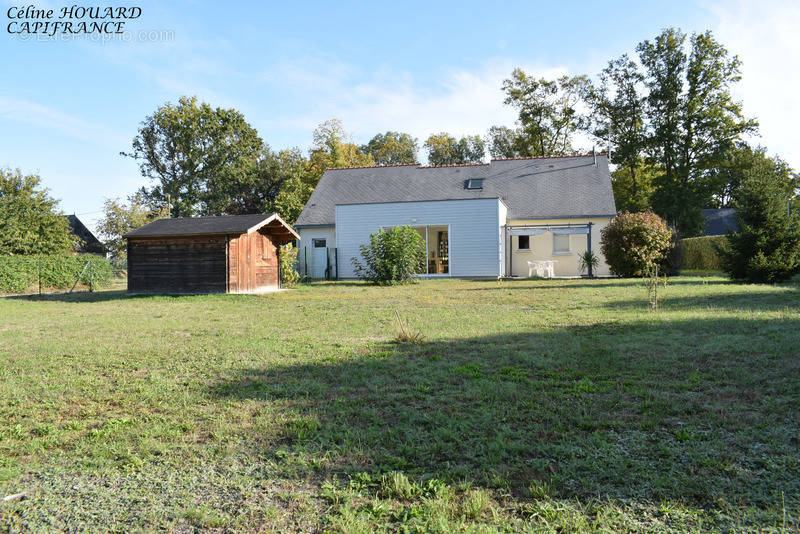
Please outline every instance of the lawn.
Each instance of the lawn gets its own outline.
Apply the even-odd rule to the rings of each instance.
[[[0,530],[34,530],[358,532],[793,531],[800,529],[800,282],[772,286],[731,284],[719,276],[670,278],[660,312],[648,312],[643,284],[632,280],[430,281],[406,287],[378,288],[355,283],[321,283],[263,296],[128,297],[122,292],[0,299],[0,496],[30,490],[28,498],[0,503]],[[397,343],[395,310],[425,337],[420,343]]]

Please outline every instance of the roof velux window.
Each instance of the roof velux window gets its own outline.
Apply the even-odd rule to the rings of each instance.
[[[474,179],[469,179],[466,181],[465,188],[467,189],[471,189],[475,190],[479,189],[483,189],[483,179],[481,178],[472,178]]]

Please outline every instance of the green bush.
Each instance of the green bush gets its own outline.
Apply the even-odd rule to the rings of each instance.
[[[380,230],[376,233],[371,234],[369,244],[360,246],[362,259],[352,258],[355,273],[359,278],[380,284],[386,284],[407,283],[415,279],[415,275],[425,271],[425,263],[426,259],[425,242],[421,235],[410,226],[392,227],[389,231]]]
[[[620,212],[609,225],[601,230],[601,246],[604,257],[612,272],[617,275],[627,277],[644,275],[648,269],[657,265],[662,265],[669,257],[673,246],[673,232],[659,216],[650,212],[634,213]]]
[[[298,249],[291,243],[280,246],[279,255],[281,280],[283,287],[290,288],[295,287],[300,278],[300,274],[295,270],[295,266],[297,259]]]
[[[706,236],[681,239],[679,245],[683,252],[683,257],[682,268],[688,269],[705,270],[723,270],[723,265],[719,250],[727,246],[727,240],[725,236],[720,235],[718,236]]]
[[[91,261],[91,282],[94,287],[105,287],[111,284],[112,270],[110,263],[104,258],[93,255],[68,255],[18,255],[0,256],[0,292],[24,292],[38,288],[39,280],[39,266],[41,260],[41,284],[43,289],[60,289],[71,288],[82,271],[79,284],[88,286],[90,281],[90,271],[88,267],[83,271],[87,261]]]

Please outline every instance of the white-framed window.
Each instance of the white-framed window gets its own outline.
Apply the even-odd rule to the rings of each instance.
[[[519,235],[518,238],[518,250],[530,250],[530,236],[526,235]]]
[[[313,241],[313,247],[316,248],[325,248],[326,246],[326,239],[322,238],[315,238],[311,241]]]
[[[553,234],[553,254],[570,254],[570,234]]]

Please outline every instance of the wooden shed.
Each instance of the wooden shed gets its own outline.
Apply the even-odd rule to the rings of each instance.
[[[255,214],[250,215],[159,219],[126,234],[128,265],[128,291],[132,293],[255,293],[273,290],[279,287],[278,246],[299,237],[294,230],[276,214]]]

